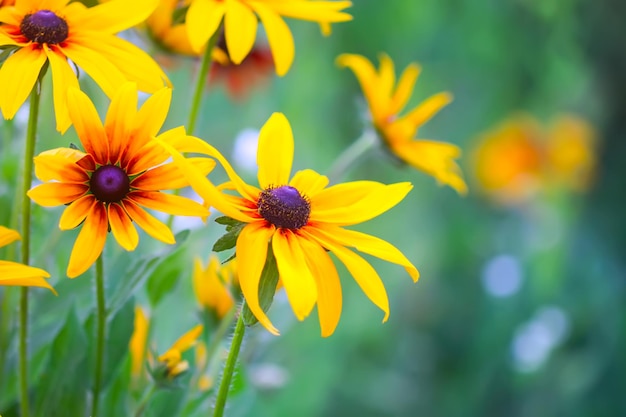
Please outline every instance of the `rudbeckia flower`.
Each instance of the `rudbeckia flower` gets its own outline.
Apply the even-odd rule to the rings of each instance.
[[[461,194],[465,194],[467,190],[460,168],[454,160],[460,156],[461,152],[457,146],[447,143],[414,139],[420,127],[452,100],[450,93],[438,93],[401,116],[400,114],[409,100],[421,68],[416,64],[410,64],[403,73],[396,87],[393,61],[386,55],[381,55],[378,73],[371,62],[361,55],[343,54],[336,59],[339,66],[351,68],[361,86],[370,110],[373,124],[386,148],[394,155],[407,164],[436,178],[440,183],[448,185]]]
[[[189,363],[185,360],[182,359],[182,354],[196,344],[198,339],[202,333],[203,329],[203,325],[197,325],[178,339],[167,351],[158,357],[158,361],[162,363],[164,367],[163,373],[168,379],[172,379],[188,370],[189,368]]]
[[[0,260],[0,286],[24,286],[43,287],[49,289],[56,294],[56,292],[52,287],[45,279],[51,276],[44,270],[14,262]],[[20,236],[18,232],[0,225],[0,248],[20,239]]]
[[[12,55],[7,58],[0,69],[0,109],[6,119],[12,119],[33,88],[41,70],[47,62],[52,72],[53,91],[57,130],[64,132],[71,125],[67,108],[67,92],[70,87],[78,87],[78,81],[71,62],[89,74],[108,96],[112,97],[127,80],[137,82],[139,90],[152,93],[163,87],[165,82],[169,83],[165,74],[148,54],[130,43],[115,36],[116,33],[140,23],[147,18],[156,6],[157,0],[138,0],[130,2],[123,0],[115,0],[89,8],[81,3],[67,0],[18,0],[14,7],[1,7],[0,12],[0,48],[14,48]]]
[[[389,316],[388,296],[381,279],[372,266],[352,249],[403,266],[414,281],[418,281],[418,271],[399,250],[384,240],[345,228],[371,219],[397,205],[413,187],[407,182],[388,185],[371,181],[358,181],[328,186],[328,178],[311,170],[298,171],[290,180],[294,147],[293,135],[288,121],[282,113],[275,113],[261,129],[257,157],[259,186],[246,184],[217,150],[199,139],[186,150],[206,154],[219,160],[232,180],[226,187],[235,188],[237,195],[223,194],[195,169],[170,144],[164,144],[184,170],[195,190],[215,207],[227,216],[245,223],[236,241],[236,255],[241,290],[251,311],[270,332],[279,334],[259,304],[259,283],[270,243],[276,260],[280,279],[296,317],[303,321],[317,304],[323,337],[332,335],[338,323],[342,307],[342,294],[338,273],[328,252],[332,252],[346,267],[369,299],[384,312],[384,322]]]
[[[27,193],[38,205],[47,206],[67,205],[58,225],[64,231],[82,225],[69,260],[67,275],[73,278],[85,272],[102,253],[109,230],[123,249],[133,251],[138,244],[139,237],[133,222],[154,238],[169,244],[175,243],[173,234],[167,226],[144,210],[142,206],[174,215],[205,216],[209,213],[202,205],[186,198],[161,192],[161,190],[177,189],[188,185],[175,165],[166,162],[169,156],[154,139],[165,119],[171,98],[171,89],[165,88],[151,96],[137,112],[137,92],[134,83],[126,83],[112,100],[103,126],[94,106],[86,95],[77,89],[70,89],[68,102],[70,117],[85,151],[61,148],[44,152],[35,158],[35,175],[45,183],[35,187]],[[185,138],[184,128],[174,128],[157,136],[166,141]],[[204,158],[196,159],[198,168],[207,173],[214,167],[213,162]]]
[[[275,0],[274,0],[191,0],[186,19],[189,38],[193,49],[199,52],[219,28],[223,19],[225,36],[231,60],[236,64],[240,64],[254,46],[259,19],[264,26],[274,59],[277,74],[282,76],[287,73],[293,61],[295,50],[293,36],[283,17],[312,21],[325,24],[352,20],[352,16],[341,11],[351,5],[350,1]]]
[[[222,266],[217,256],[212,255],[209,260],[207,267],[204,268],[200,259],[196,259],[194,264],[193,281],[193,286],[197,301],[203,307],[215,312],[217,318],[221,318],[233,308],[234,304],[234,300],[228,286],[236,283],[236,260],[233,260]]]

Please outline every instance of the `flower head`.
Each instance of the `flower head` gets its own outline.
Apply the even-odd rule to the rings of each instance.
[[[195,260],[193,276],[193,285],[195,294],[199,304],[203,307],[215,312],[218,318],[221,318],[233,308],[234,304],[234,300],[229,288],[231,285],[236,284],[237,277],[236,270],[237,272],[236,259],[224,265],[221,265],[218,258],[213,254],[209,260],[207,267],[204,268],[200,259]]]
[[[370,109],[373,124],[386,147],[403,162],[436,178],[440,183],[448,185],[463,195],[468,191],[460,169],[454,160],[460,156],[461,152],[459,148],[452,144],[427,140],[414,140],[420,127],[452,100],[450,93],[438,93],[401,116],[399,115],[409,100],[420,70],[417,64],[410,64],[404,71],[396,87],[393,61],[386,55],[381,55],[378,73],[371,62],[361,55],[343,54],[336,59],[340,66],[350,68],[358,79]]]
[[[50,277],[49,273],[41,269],[14,262],[0,260],[0,286],[24,286],[43,287],[49,289],[56,294],[56,292],[49,283],[44,279]],[[0,248],[20,239],[20,235],[17,231],[1,226],[0,227]]]
[[[131,2],[116,0],[89,8],[81,3],[67,0],[23,0],[10,7],[1,7],[0,12],[0,47],[16,49],[0,68],[0,108],[5,118],[12,119],[31,91],[44,65],[48,62],[52,73],[54,104],[58,131],[64,132],[71,125],[67,107],[67,92],[70,87],[78,87],[78,81],[70,61],[90,75],[110,98],[127,81],[135,81],[141,91],[154,92],[163,87],[165,81],[169,83],[165,74],[147,53],[130,43],[115,36],[116,33],[133,26],[142,21],[150,14],[156,5],[155,0],[139,0]]]
[[[384,311],[384,322],[388,318],[389,308],[386,290],[378,274],[368,262],[350,248],[403,266],[415,282],[418,278],[418,271],[399,250],[382,239],[344,228],[373,218],[397,205],[413,187],[409,182],[387,185],[370,181],[349,182],[328,187],[328,178],[311,170],[298,171],[290,180],[294,146],[292,131],[288,121],[282,113],[275,113],[261,129],[257,156],[259,187],[245,184],[219,152],[201,140],[197,141],[193,151],[207,154],[219,160],[232,180],[227,187],[236,190],[237,195],[223,194],[187,162],[171,147],[166,146],[183,169],[196,191],[227,216],[245,223],[236,241],[236,254],[241,290],[251,311],[271,333],[278,333],[259,304],[259,282],[268,252],[268,241],[271,245],[277,264],[279,276],[295,315],[300,320],[306,318],[316,304],[321,324],[322,336],[330,336],[334,331],[341,315],[342,297],[338,273],[328,252],[332,252],[345,266],[372,302]]]
[[[277,74],[282,76],[287,73],[293,61],[295,50],[293,37],[283,17],[312,21],[324,24],[351,20],[353,16],[341,11],[352,5],[350,1],[276,0],[191,0],[186,19],[189,38],[193,49],[199,52],[219,28],[223,19],[226,41],[232,62],[239,65],[252,49],[256,37],[259,19],[264,26],[274,59]]]
[[[103,126],[94,106],[86,95],[77,89],[70,89],[69,114],[85,151],[61,148],[44,152],[35,158],[35,175],[45,183],[35,187],[27,193],[35,202],[43,206],[67,205],[58,225],[64,231],[83,225],[71,254],[67,271],[68,276],[75,277],[86,271],[101,254],[109,229],[122,248],[130,251],[136,248],[139,237],[133,222],[154,238],[170,244],[174,243],[174,236],[168,227],[144,210],[142,206],[175,215],[205,216],[209,213],[202,205],[186,198],[161,192],[161,190],[176,189],[187,185],[176,166],[166,162],[169,156],[154,139],[165,119],[171,96],[171,89],[164,88],[149,98],[137,112],[137,88],[131,83],[126,83],[112,101]],[[167,141],[186,137],[183,127],[163,132],[159,137]],[[208,173],[214,165],[209,159],[195,159],[201,170]]]
[[[163,372],[167,378],[172,379],[181,374],[189,369],[189,363],[185,360],[182,359],[182,354],[196,344],[199,337],[202,333],[203,329],[203,325],[197,325],[178,339],[167,351],[158,357],[158,361],[164,366]]]

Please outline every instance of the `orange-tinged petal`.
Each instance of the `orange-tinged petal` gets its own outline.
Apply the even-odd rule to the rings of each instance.
[[[420,66],[412,62],[404,71],[399,81],[390,103],[389,108],[389,114],[397,114],[405,107],[411,96],[416,82],[421,70]]]
[[[204,217],[210,214],[208,210],[200,204],[190,199],[176,195],[168,194],[157,191],[133,191],[128,196],[128,198],[138,204],[151,209],[174,215],[195,216]]]
[[[175,244],[175,239],[171,231],[167,226],[144,210],[136,204],[130,201],[126,200],[122,202],[124,208],[132,220],[136,222],[144,231],[154,238],[168,244]]]
[[[82,196],[88,191],[88,186],[81,184],[59,183],[45,183],[35,187],[28,191],[28,195],[33,201],[42,206],[47,207],[52,207],[60,205],[68,204]]]
[[[143,146],[137,146],[131,141],[126,141],[130,143],[131,148],[122,155],[121,162],[121,167],[126,171],[129,176],[134,176],[165,162],[169,157],[168,153],[162,149],[157,142],[153,141],[144,142]],[[142,142],[141,138],[133,138],[136,143],[140,143]]]
[[[317,243],[308,239],[301,239],[300,241],[306,257],[308,265],[315,279],[317,287],[317,306],[321,329],[322,337],[327,337],[333,334],[338,324],[342,309],[342,292],[340,280],[335,266],[332,260],[324,248]]]
[[[173,163],[168,163],[147,171],[132,181],[131,187],[142,190],[152,191],[176,189],[188,186],[189,183],[178,166]],[[205,176],[214,169],[216,164],[214,160],[207,158],[188,158],[187,160],[192,163],[195,168]]]
[[[236,251],[239,267],[239,277],[241,288],[247,304],[251,311],[263,326],[270,332],[275,335],[279,334],[278,330],[274,327],[269,319],[262,309],[259,303],[259,283],[262,271],[266,261],[268,244],[271,237],[274,232],[274,228],[265,226],[264,222],[255,222],[249,224],[243,228],[237,240]]]
[[[112,99],[106,115],[104,127],[109,143],[109,162],[115,164],[119,162],[122,148],[129,140],[134,126],[134,122],[137,111],[138,98],[137,95],[137,87],[135,83],[127,82],[122,85]]]
[[[67,157],[60,153],[44,153],[34,157],[35,171],[36,177],[43,181],[58,181],[76,183],[85,183],[89,181],[89,177],[83,169],[77,165],[75,161]]]
[[[204,0],[193,0],[190,5],[186,17],[186,23],[189,39],[193,49],[199,53],[207,43],[210,37],[218,30],[225,12],[225,5],[222,1]]]
[[[98,258],[101,254],[103,250],[108,232],[108,225],[106,209],[103,204],[95,204],[91,212],[87,217],[75,242],[70,258],[67,270],[67,274],[70,278],[74,278],[85,272]]]
[[[12,229],[7,228],[3,226],[0,226],[0,248],[20,239],[20,236],[18,232]]]
[[[293,36],[287,24],[282,17],[270,8],[261,3],[257,2],[251,4],[259,16],[265,29],[272,54],[277,75],[282,76],[286,74],[290,68],[294,59],[295,53],[295,45]]]
[[[5,119],[12,119],[31,92],[39,75],[41,69],[47,59],[46,55],[42,49],[31,45],[28,45],[18,50],[5,60],[0,69],[0,104],[0,109]]]
[[[295,188],[303,194],[310,198],[320,192],[328,185],[329,181],[328,177],[320,174],[310,169],[306,169],[297,172],[293,177],[289,183],[289,185]]]
[[[308,316],[312,310],[317,300],[317,290],[315,280],[307,263],[303,249],[299,242],[299,237],[295,235],[292,231],[287,229],[279,231],[273,235],[272,244],[277,263],[280,278],[287,294],[288,299],[298,320],[302,320]]]
[[[108,140],[105,131],[95,107],[86,94],[75,88],[70,88],[67,93],[68,97],[68,108],[71,120],[85,150],[85,152],[92,155],[97,163],[103,165],[108,162]]]
[[[127,251],[133,251],[137,246],[139,241],[139,237],[137,232],[129,217],[124,210],[119,204],[113,203],[108,206],[108,217],[111,230],[118,243]]]
[[[445,92],[441,92],[430,97],[410,111],[410,112],[401,119],[407,120],[415,129],[425,123],[444,107],[452,101],[452,94]]]
[[[130,2],[125,0],[112,0],[89,8],[82,13],[80,19],[75,23],[92,30],[110,34],[114,34],[139,24],[146,20],[158,5],[158,0],[134,0]]]
[[[167,87],[163,87],[147,99],[143,104],[137,113],[134,127],[135,135],[139,137],[152,137],[156,136],[163,125],[167,116],[171,101],[172,93],[172,89]]]
[[[406,196],[413,186],[409,182],[399,183],[377,187],[358,201],[354,201],[350,199],[347,201],[338,196],[332,207],[326,199],[322,207],[317,206],[319,197],[325,190],[317,195],[315,200],[311,201],[312,210],[309,221],[315,222],[317,221],[331,223],[339,225],[348,225],[360,223],[373,218],[385,212],[395,206]],[[325,199],[329,196],[325,194]]]
[[[43,49],[46,53],[52,74],[54,107],[56,120],[56,128],[59,132],[64,133],[68,129],[71,124],[67,103],[67,92],[70,87],[79,88],[78,78],[70,66],[67,60],[58,47],[44,45]]]
[[[281,113],[273,113],[271,117],[260,130],[257,155],[258,175],[259,184],[263,190],[273,185],[276,187],[288,184],[292,166],[294,150],[294,141],[291,127],[286,117]]]
[[[67,206],[62,215],[59,222],[59,228],[62,230],[70,230],[78,226],[84,221],[88,214],[94,210],[94,205],[99,204],[91,193],[78,199]]]
[[[254,44],[256,36],[258,23],[257,18],[248,6],[239,1],[231,1],[227,0],[225,3],[226,7],[226,11],[224,19],[225,34],[226,42],[231,60],[236,64],[240,64],[250,51]]]

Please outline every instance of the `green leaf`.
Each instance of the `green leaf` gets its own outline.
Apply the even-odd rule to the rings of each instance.
[[[184,253],[176,251],[157,267],[153,274],[148,278],[146,287],[149,300],[152,307],[156,307],[160,302],[164,296],[171,292],[179,280],[183,272],[189,270],[188,266],[183,258]]]
[[[235,224],[226,226],[227,232],[221,237],[216,241],[212,249],[213,251],[218,252],[234,248],[236,244],[238,236],[241,231],[246,225],[246,223],[238,222]]]
[[[216,223],[223,225],[230,226],[234,226],[241,222],[235,219],[231,218],[227,216],[220,216],[222,217],[217,217],[215,220]]]
[[[268,244],[268,248],[266,260],[261,276],[259,286],[259,302],[261,307],[264,312],[268,311],[273,301],[279,276],[278,269],[271,245],[272,244]],[[258,320],[250,310],[245,303],[242,311],[244,323],[248,326],[256,324]]]

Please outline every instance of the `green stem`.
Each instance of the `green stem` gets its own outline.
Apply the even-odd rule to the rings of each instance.
[[[208,75],[209,68],[212,61],[212,51],[217,41],[221,28],[215,32],[208,42],[204,53],[202,57],[200,67],[196,75],[195,88],[192,101],[192,106],[189,115],[189,119],[187,125],[187,133],[192,136],[195,130],[199,110],[202,99],[203,91]]]
[[[96,286],[97,308],[97,341],[96,350],[95,377],[93,389],[93,397],[91,417],[97,417],[98,411],[98,406],[101,386],[104,358],[105,332],[106,318],[105,292],[104,289],[104,271],[102,255],[96,260]]]
[[[143,413],[145,409],[148,404],[148,402],[151,397],[156,390],[157,386],[156,384],[153,384],[149,390],[147,392],[142,398],[139,403],[139,404],[135,413],[135,417],[140,417]]]
[[[328,177],[333,181],[338,181],[347,173],[349,169],[356,161],[376,144],[378,139],[376,133],[370,129],[366,129],[361,136],[346,149],[345,149],[335,161],[329,171]]]
[[[231,328],[233,319],[237,309],[234,305],[222,318],[218,327],[212,336],[210,343],[207,348],[207,366],[210,364],[212,359],[219,347],[227,331]],[[204,372],[206,368],[200,371]]]
[[[30,107],[25,149],[21,198],[22,203],[21,232],[22,241],[21,246],[21,261],[24,265],[28,265],[30,260],[30,249],[31,207],[30,200],[27,193],[31,186],[33,170],[33,162],[35,147],[40,99],[39,90],[38,92],[39,83],[36,83],[31,93],[30,100]],[[29,302],[28,293],[28,287],[21,287],[20,308],[19,357],[20,391],[21,417],[29,417],[28,381],[28,306]]]
[[[232,378],[242,342],[245,332],[245,325],[243,319],[243,315],[240,313],[236,324],[230,349],[223,373],[222,378],[216,400],[213,417],[219,417],[223,416],[225,406],[231,383]]]

